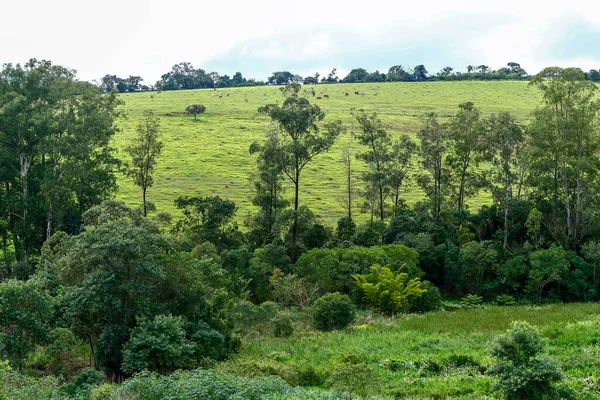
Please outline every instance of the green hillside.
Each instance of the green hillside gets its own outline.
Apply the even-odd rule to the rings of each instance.
[[[257,108],[265,104],[283,100],[277,86],[260,87],[162,92],[158,93],[134,93],[121,95],[126,115],[121,122],[122,131],[116,138],[116,147],[122,149],[133,133],[138,119],[145,110],[152,110],[160,119],[165,146],[156,171],[154,187],[149,190],[148,199],[157,205],[159,211],[176,211],[173,202],[180,195],[219,196],[233,200],[238,208],[238,221],[254,209],[251,203],[252,188],[248,178],[255,169],[255,158],[247,151],[253,141],[262,141],[270,125],[269,118],[258,114]],[[314,99],[327,113],[326,120],[341,119],[347,123],[348,133],[351,129],[351,108],[376,111],[393,137],[403,133],[414,135],[419,128],[419,118],[423,113],[434,111],[444,118],[452,116],[461,102],[472,101],[485,115],[500,111],[510,111],[524,122],[538,103],[539,95],[526,81],[499,81],[493,82],[471,81],[464,82],[389,83],[319,85],[313,87],[319,97],[327,94],[330,99]],[[341,137],[330,152],[319,156],[305,169],[299,200],[331,224],[344,213],[339,193],[344,183],[341,148],[348,143],[349,133]],[[141,191],[124,177],[119,180],[120,188],[117,197],[131,205],[141,204]],[[188,104],[204,104],[208,110],[197,120],[183,114]],[[409,184],[403,197],[410,203],[419,199],[422,194],[413,184]],[[488,196],[483,194],[467,203],[473,208],[490,201]],[[355,180],[358,185],[363,164],[355,160]],[[120,150],[119,156],[125,158],[125,154]],[[291,198],[293,193],[289,190],[286,194]],[[356,96],[355,91],[364,92]]]

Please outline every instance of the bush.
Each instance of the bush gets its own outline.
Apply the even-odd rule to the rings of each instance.
[[[383,267],[378,264],[374,264],[371,268],[370,274],[360,275],[362,274],[353,275],[357,285],[364,291],[366,299],[373,307],[382,312],[392,314],[399,312],[407,312],[413,301],[423,295],[426,291],[422,288],[420,278],[409,279],[408,274],[403,272],[393,272],[389,267]]]
[[[336,292],[327,294],[316,300],[311,310],[311,313],[315,327],[320,330],[327,331],[344,328],[354,321],[356,315],[355,308],[348,296]]]
[[[496,301],[497,305],[502,306],[508,306],[515,305],[516,303],[514,297],[509,295],[504,294],[496,297]]]
[[[356,364],[352,363],[344,363],[336,365],[328,381],[328,385],[341,391],[349,392],[352,394],[357,393],[361,395],[366,395],[372,385],[372,382],[375,376],[371,368],[364,363],[360,363]]]
[[[441,309],[442,305],[442,300],[440,292],[438,288],[429,281],[422,281],[421,288],[427,290],[422,296],[415,299],[410,309],[411,312],[424,313],[424,312],[435,311]]]
[[[116,386],[106,383],[92,389],[89,396],[90,400],[111,400],[115,399],[116,390]]]
[[[219,332],[212,329],[206,324],[198,324],[194,332],[190,336],[190,341],[194,346],[194,359],[199,360],[207,357],[213,359],[218,360],[223,358],[226,352],[225,341],[224,335]]]
[[[79,373],[74,379],[73,383],[77,391],[80,392],[86,393],[94,387],[99,385],[104,382],[105,378],[104,373],[96,370],[92,368],[83,368]]]
[[[258,315],[259,321],[264,323],[269,321],[280,311],[281,307],[280,305],[274,302],[270,301],[266,301],[259,306],[259,311]]]
[[[174,317],[170,315],[158,315],[152,320],[140,319],[137,326],[131,330],[130,338],[124,347],[122,368],[124,372],[131,373],[146,369],[163,373],[170,369],[180,368],[190,365],[195,347],[185,338],[184,322],[182,317]]]
[[[507,399],[536,399],[545,397],[554,398],[555,388],[554,384],[562,379],[562,372],[556,364],[539,356],[543,349],[543,344],[538,330],[526,322],[520,321],[515,321],[507,333],[499,336],[490,343],[490,354],[496,361],[490,372],[500,378],[496,386],[498,390],[502,391]]]
[[[482,299],[482,297],[475,294],[471,294],[464,296],[461,300],[461,305],[468,308],[471,307],[476,307],[482,304],[483,297]]]
[[[256,324],[259,311],[256,305],[248,301],[244,300],[239,300],[236,304],[232,309],[230,315],[234,325],[237,329],[245,330],[251,327]]]
[[[280,311],[270,320],[273,331],[273,334],[278,337],[288,337],[292,335],[294,331],[293,321],[290,311]]]

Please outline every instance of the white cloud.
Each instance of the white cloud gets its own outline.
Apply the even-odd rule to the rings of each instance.
[[[585,68],[600,67],[595,42],[588,43],[569,59],[569,52],[548,43],[548,37],[562,37],[567,25],[559,23],[566,18],[585,25],[591,30],[600,29],[600,2],[561,3],[541,7],[535,2],[516,1],[490,2],[453,1],[407,2],[384,0],[368,3],[307,0],[300,3],[285,3],[278,0],[232,1],[226,3],[194,1],[117,1],[34,0],[26,2],[12,2],[2,5],[3,22],[0,26],[0,62],[23,62],[31,57],[44,58],[78,70],[81,79],[96,79],[107,73],[140,75],[152,82],[178,62],[187,61],[211,71],[214,64],[228,74],[238,70],[262,80],[274,70],[287,68],[307,74],[317,71],[324,75],[337,66],[340,76],[352,68],[361,66],[383,70],[395,63],[410,65],[424,63],[433,73],[446,64],[462,70],[467,63],[487,64],[494,68],[514,60],[534,72],[551,63],[577,65]]]

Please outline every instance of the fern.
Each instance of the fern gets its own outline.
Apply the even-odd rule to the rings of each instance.
[[[400,272],[393,272],[387,267],[383,267],[379,264],[375,264],[370,267],[370,274],[362,274],[352,275],[356,283],[364,292],[365,297],[370,305],[383,312],[392,314],[401,311],[406,312],[414,300],[422,296],[427,290],[422,287],[422,283],[419,278],[407,280],[408,274]]]

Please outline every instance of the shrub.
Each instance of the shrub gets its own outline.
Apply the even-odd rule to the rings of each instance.
[[[259,310],[256,305],[248,301],[244,300],[239,300],[232,309],[230,315],[234,325],[236,328],[244,330],[249,328],[256,324]]]
[[[291,314],[289,311],[280,311],[270,320],[273,331],[273,334],[278,337],[287,337],[293,335],[294,329],[293,322]]]
[[[426,291],[423,295],[415,299],[410,308],[410,312],[425,313],[423,312],[435,311],[441,309],[442,305],[442,301],[440,292],[438,288],[429,281],[423,281],[420,287],[426,290]]]
[[[270,301],[266,301],[259,306],[259,313],[258,317],[260,322],[268,322],[281,310],[281,306],[274,302]]]
[[[124,372],[130,373],[146,369],[163,373],[169,369],[183,367],[190,364],[193,353],[193,345],[185,338],[184,322],[182,318],[169,315],[157,315],[152,321],[140,319],[136,328],[132,329],[129,341],[124,347],[122,368]]]
[[[353,276],[358,286],[364,291],[366,298],[371,305],[380,311],[391,314],[401,311],[407,312],[412,302],[424,294],[427,291],[421,287],[421,282],[419,278],[408,279],[408,274],[401,272],[394,273],[388,267],[382,267],[378,264],[374,264],[371,268],[371,273],[364,275],[357,274]]]
[[[490,345],[490,354],[496,361],[490,372],[500,378],[496,386],[497,389],[501,390],[507,399],[528,399],[548,397],[552,398],[555,388],[554,384],[562,379],[562,372],[556,364],[539,356],[543,349],[543,344],[538,330],[526,322],[520,321],[515,321],[506,333],[495,338]]]
[[[496,303],[500,306],[508,306],[515,305],[516,303],[514,297],[509,295],[504,294],[496,297]]]
[[[105,378],[104,373],[96,370],[92,368],[83,368],[79,373],[74,379],[73,383],[75,387],[78,392],[86,393],[90,391],[93,387],[97,386],[104,382]]]
[[[117,388],[113,384],[105,383],[92,389],[89,396],[90,400],[111,400],[115,399],[116,392]]]
[[[482,297],[475,294],[471,294],[464,296],[461,300],[461,304],[465,307],[475,307],[481,305],[482,303],[483,298]]]
[[[372,369],[364,363],[355,364],[351,363],[343,363],[337,365],[334,369],[328,381],[328,385],[341,391],[349,392],[352,394],[357,393],[361,395],[364,395],[368,393],[373,381],[374,377]]]
[[[314,302],[311,313],[315,327],[320,330],[327,331],[344,328],[354,321],[355,317],[355,307],[348,296],[336,292],[324,295]]]
[[[226,352],[225,339],[224,335],[219,332],[212,329],[205,323],[202,323],[195,327],[194,331],[190,336],[190,341],[194,346],[194,359],[199,360],[207,357],[209,358],[218,360],[223,358]]]

